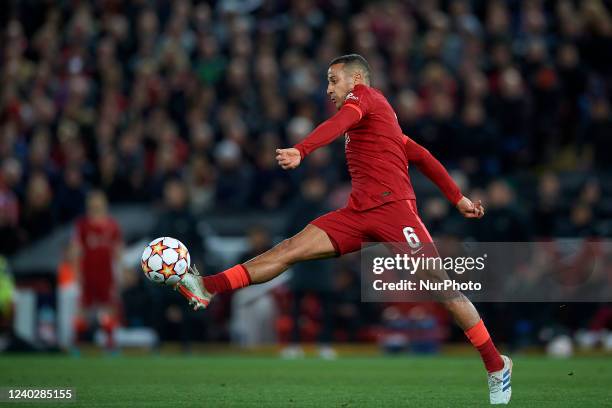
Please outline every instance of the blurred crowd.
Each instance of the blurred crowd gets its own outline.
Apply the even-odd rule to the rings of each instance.
[[[416,1],[280,0],[222,1],[156,0],[42,1],[24,0],[3,3],[0,49],[0,253],[10,254],[84,213],[87,193],[93,189],[103,190],[111,203],[162,203],[166,190],[176,190],[187,207],[181,210],[187,224],[210,211],[240,212],[245,210],[280,211],[298,216],[316,208],[299,203],[314,197],[320,211],[343,206],[350,187],[340,142],[314,152],[297,171],[285,172],[275,164],[275,148],[294,145],[335,110],[325,94],[327,65],[332,58],[353,51],[366,57],[373,70],[373,86],[381,89],[396,110],[402,130],[444,162],[466,194],[485,202],[489,222],[465,224],[439,195],[417,189],[421,214],[433,235],[448,234],[488,241],[525,241],[558,236],[612,235],[612,154],[608,140],[612,132],[611,100],[612,92],[612,7],[606,0],[478,0]]]
[[[531,186],[540,185],[541,205],[526,205],[522,215],[529,226],[529,217],[544,211],[547,225],[518,237],[557,233],[550,207],[568,198],[554,173],[559,171],[600,172],[612,166],[612,156],[607,140],[612,129],[610,111],[611,65],[607,57],[612,41],[612,12],[604,0],[516,1],[290,1],[101,1],[22,1],[4,3],[0,108],[0,200],[2,237],[3,252],[10,252],[83,213],[86,190],[96,186],[106,191],[111,203],[160,200],[165,180],[179,177],[189,186],[191,208],[196,215],[216,208],[277,210],[288,207],[300,181],[312,174],[322,175],[331,194],[345,191],[347,178],[340,145],[322,149],[295,172],[286,173],[275,165],[274,148],[293,145],[334,111],[325,95],[327,63],[335,56],[351,51],[363,54],[373,67],[373,85],[381,89],[395,108],[404,132],[429,149],[463,180],[465,189],[478,188],[492,204],[513,195],[511,177],[528,172],[535,175]],[[582,222],[592,216],[601,192],[601,181],[593,177],[579,192],[586,202],[578,208],[561,208],[557,215]],[[441,211],[436,204],[428,205],[428,214]]]

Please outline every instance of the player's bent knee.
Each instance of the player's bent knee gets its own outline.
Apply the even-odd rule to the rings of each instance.
[[[456,306],[457,302],[463,302],[468,299],[459,291],[449,290],[447,291],[440,291],[436,293],[434,299],[447,309],[452,311]]]
[[[425,268],[417,271],[417,277],[420,279],[425,280],[436,287],[440,287],[443,282],[449,279],[447,272],[443,269],[434,268],[430,269]],[[451,289],[447,289],[445,290],[432,290],[428,292],[433,300],[442,304],[447,308],[451,307],[452,302],[455,302],[462,299],[463,295],[461,292]]]
[[[448,275],[444,269],[437,269],[422,269],[418,271],[419,277],[423,279],[427,279],[428,281],[438,283],[442,282],[447,279],[448,279]]]

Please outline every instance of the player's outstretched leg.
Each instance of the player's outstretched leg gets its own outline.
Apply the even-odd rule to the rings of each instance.
[[[192,273],[184,277],[177,286],[177,290],[188,300],[195,310],[207,307],[210,301],[215,294],[239,289],[248,285],[266,282],[272,279],[288,269],[294,263],[308,260],[328,258],[336,255],[335,249],[328,235],[321,229],[309,223],[303,230],[294,236],[283,241],[271,249],[243,264],[236,265],[220,273],[211,276],[199,277]]]

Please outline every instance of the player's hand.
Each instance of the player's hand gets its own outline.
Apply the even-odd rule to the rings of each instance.
[[[276,149],[276,159],[279,165],[285,170],[289,169],[293,169],[297,168],[300,164],[301,160],[301,155],[299,151],[295,148],[288,148],[286,149]]]
[[[467,218],[483,218],[485,211],[484,207],[482,204],[481,200],[474,202],[467,198],[468,197],[463,196],[459,202],[457,203],[456,207],[463,216]]]

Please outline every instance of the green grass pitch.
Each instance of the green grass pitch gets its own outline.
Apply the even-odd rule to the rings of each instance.
[[[480,360],[475,355],[471,358],[450,356],[416,357],[347,357],[332,361],[323,361],[315,358],[287,361],[272,357],[202,355],[170,357],[157,356],[114,357],[14,356],[0,355],[0,387],[75,387],[78,401],[72,403],[0,404],[21,407],[31,406],[144,407],[304,407],[472,407],[489,406],[486,379]],[[563,360],[555,360],[542,357],[515,357],[512,407],[612,407],[612,357],[597,358],[586,357]]]

